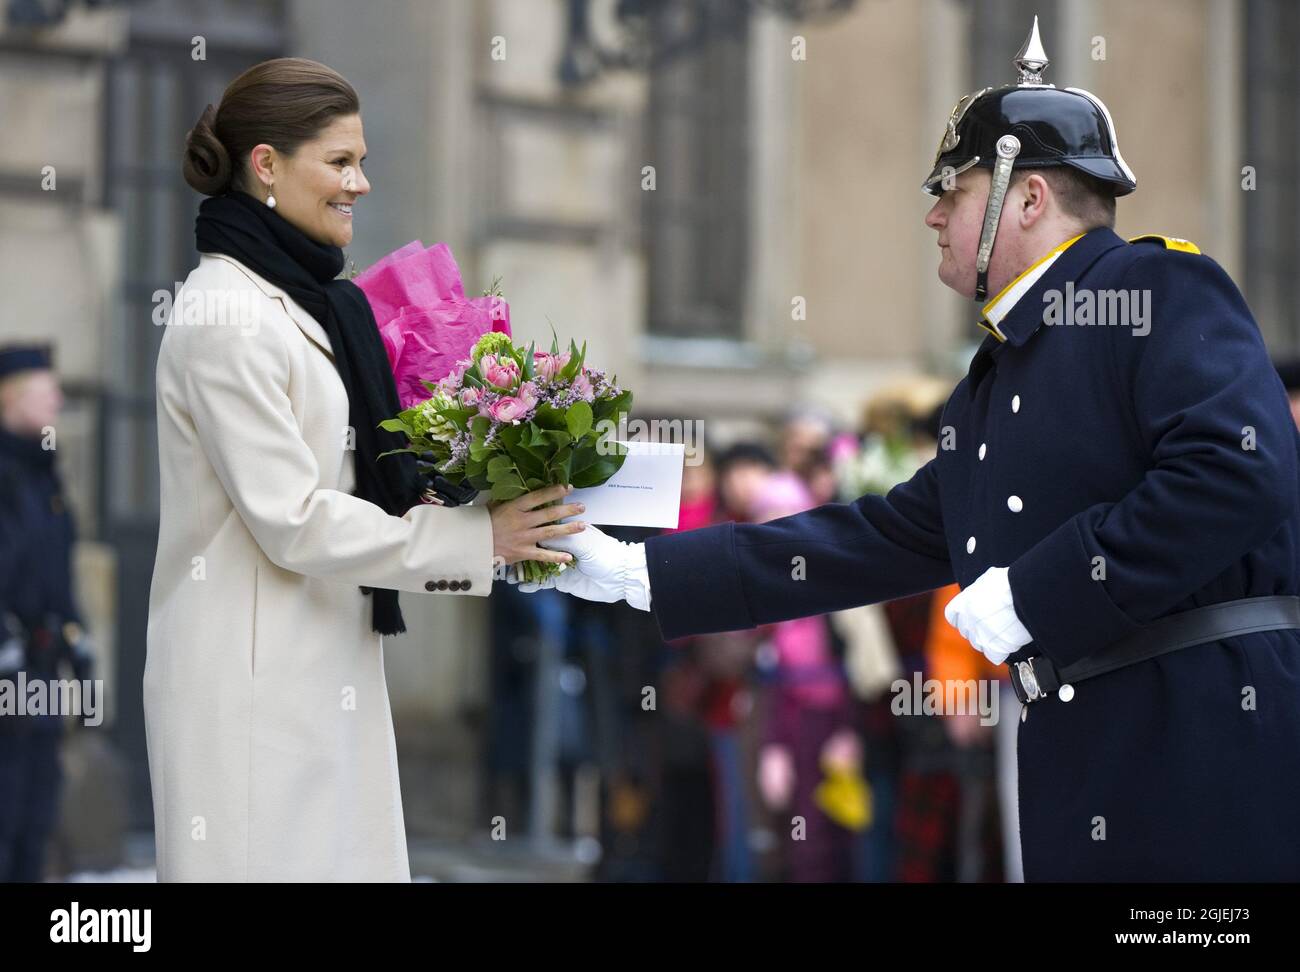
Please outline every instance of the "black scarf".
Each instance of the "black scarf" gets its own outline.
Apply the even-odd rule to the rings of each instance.
[[[413,454],[402,454],[375,461],[379,453],[407,445],[400,434],[378,429],[378,422],[396,415],[401,408],[387,356],[369,304],[363,292],[348,280],[336,279],[345,264],[342,248],[315,242],[267,206],[243,192],[235,191],[203,201],[196,223],[196,241],[199,252],[229,255],[284,290],[322,325],[331,343],[335,365],[348,395],[350,424],[355,431],[356,496],[400,517],[419,500],[423,485]],[[405,631],[396,590],[374,589],[372,628],[383,635]]]

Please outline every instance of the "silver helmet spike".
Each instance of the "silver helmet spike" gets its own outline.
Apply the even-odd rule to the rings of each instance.
[[[1019,73],[1017,84],[1021,86],[1046,86],[1043,77],[1043,72],[1050,62],[1043,47],[1039,31],[1037,15],[1035,16],[1030,34],[1013,61]]]

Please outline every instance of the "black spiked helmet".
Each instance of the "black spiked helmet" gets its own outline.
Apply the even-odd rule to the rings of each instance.
[[[977,257],[976,301],[987,297],[987,272],[1002,207],[1013,168],[1072,167],[1112,187],[1116,196],[1126,195],[1136,188],[1135,177],[1121,156],[1111,115],[1103,103],[1091,93],[1075,88],[1060,89],[1043,81],[1043,73],[1049,62],[1042,45],[1036,16],[1031,32],[1014,61],[1019,74],[1016,84],[979,90],[960,99],[950,115],[930,173],[922,188],[938,197],[956,175],[975,166],[994,170]]]

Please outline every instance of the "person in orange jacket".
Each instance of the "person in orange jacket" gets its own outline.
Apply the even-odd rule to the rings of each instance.
[[[1002,835],[1004,877],[1007,882],[1023,882],[1017,806],[1016,729],[1019,723],[1019,705],[1012,690],[1006,665],[995,665],[976,649],[945,619],[945,607],[960,591],[960,585],[952,584],[935,591],[931,603],[931,617],[926,640],[926,659],[930,677],[942,683],[989,680],[997,682],[998,694],[997,721],[993,727],[996,771]],[[945,728],[954,744],[963,747],[971,745],[987,727],[982,724],[980,712],[948,713],[943,716]]]

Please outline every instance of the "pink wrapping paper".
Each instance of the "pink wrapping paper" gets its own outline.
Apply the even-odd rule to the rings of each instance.
[[[402,410],[431,396],[421,381],[436,382],[451,372],[456,362],[468,358],[473,345],[485,332],[496,331],[511,335],[508,303],[498,296],[466,298],[459,269],[448,245],[440,243],[425,249],[420,241],[413,241],[381,259],[354,279],[354,283],[364,292],[372,308],[392,368]]]

